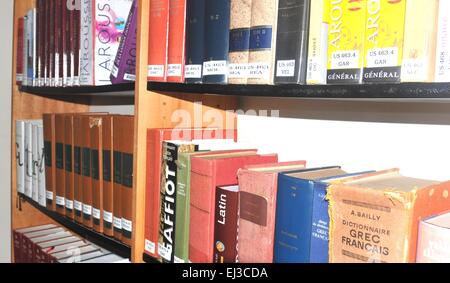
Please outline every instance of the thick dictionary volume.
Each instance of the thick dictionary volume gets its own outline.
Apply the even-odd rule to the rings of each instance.
[[[249,49],[250,37],[250,32],[252,5],[252,0],[246,0],[242,1],[238,0],[231,0],[230,21],[230,38],[228,60],[229,58],[229,65],[228,84],[247,84],[247,73]]]
[[[102,161],[103,177],[103,213],[102,211],[103,219],[103,233],[109,236],[114,236],[113,231],[113,164],[114,166],[113,157],[113,126],[114,116],[109,115],[103,118],[102,129],[102,143],[103,157]]]
[[[38,202],[38,171],[39,154],[38,147],[38,124],[33,122],[32,127],[32,193],[31,197],[34,202]]]
[[[48,45],[46,45],[48,49],[48,55],[47,66],[48,70],[47,83],[48,86],[55,86],[55,51],[56,47],[55,34],[55,17],[50,15],[56,15],[56,0],[51,0],[49,1],[45,1],[49,3],[47,9],[48,7],[48,11],[49,17],[48,24],[46,29]]]
[[[92,117],[90,120],[91,146],[91,167],[92,177],[92,206],[93,228],[97,231],[101,233],[103,232],[103,223],[102,219],[103,203],[103,181],[102,183],[103,175],[102,163],[103,155],[102,139],[103,127],[103,117]]]
[[[25,194],[25,121],[17,120],[15,124],[16,124],[15,132],[16,136],[16,153],[15,151],[16,157],[16,190],[18,193]]]
[[[436,57],[436,40],[439,4],[438,0],[418,0],[414,1],[406,1],[406,7],[405,30],[404,38],[403,57],[401,80],[403,82],[433,82],[435,69]]]
[[[329,20],[328,21],[329,13],[329,0],[316,0],[310,2],[310,23],[308,45],[308,59],[307,66],[306,83],[309,85],[322,84],[322,85],[326,84],[327,64],[327,52]]]
[[[66,115],[64,119],[65,128],[64,131],[65,142],[64,146],[65,166],[65,204],[66,216],[74,220],[74,207],[73,203],[74,199],[74,182],[75,178],[74,169],[74,131],[73,127],[74,115]]]
[[[24,49],[24,18],[22,17],[18,19],[17,38],[16,59],[16,84],[18,85],[22,85],[24,75],[23,72],[24,72],[23,67],[23,63],[24,55],[23,57]]]
[[[72,11],[73,13],[73,32],[72,39],[73,43],[72,47],[73,59],[73,85],[75,86],[79,86],[80,84],[80,55],[81,47],[80,42],[81,20],[81,10],[76,8]]]
[[[81,116],[81,132],[82,130],[81,143],[82,160],[81,169],[82,173],[81,182],[80,181],[81,186],[82,214],[82,223],[86,226],[91,228],[93,227],[92,214],[92,182],[91,178],[92,172],[91,158],[92,151],[90,147],[91,145],[90,120],[90,116]]]
[[[110,78],[112,83],[115,84],[124,83],[128,82],[135,81],[136,64],[137,24],[137,2],[138,1],[134,0],[132,5],[122,37],[120,41],[119,47],[114,63]]]
[[[167,82],[177,82],[179,83],[184,82],[184,74],[185,52],[186,17],[186,4],[187,0],[171,0],[169,6],[169,24],[168,49]]]
[[[167,80],[167,54],[168,40],[169,18],[169,0],[150,0],[149,29],[149,36],[148,59],[148,81],[161,81],[163,82]]]
[[[364,61],[364,54],[366,11],[367,0],[349,1],[340,1],[330,0],[329,15],[328,46],[327,83],[328,84],[358,84],[362,82],[362,72]]]
[[[44,140],[45,162],[45,168],[46,190],[46,197],[47,209],[52,210],[56,210],[55,201],[55,185],[56,181],[55,164],[55,118],[55,114],[43,114]]]
[[[275,84],[287,84],[291,83],[298,84],[305,84],[306,80],[307,55],[309,24],[310,0],[297,0],[293,1],[285,0],[279,0],[276,51]]]
[[[202,83],[202,72],[204,51],[205,21],[205,0],[187,0],[186,17],[186,48],[185,71],[185,83]]]
[[[84,132],[81,126],[81,115],[75,115],[73,122],[74,144],[73,148],[74,182],[73,202],[74,208],[74,218],[76,222],[82,223],[82,200],[82,167],[83,149],[83,136]]]
[[[399,1],[383,0],[381,1],[368,1],[367,6],[365,41],[365,60],[363,76],[363,81],[367,83],[390,82],[400,82],[401,72],[401,68],[403,53],[403,38],[404,34],[406,1]]]
[[[42,207],[46,207],[46,188],[45,169],[45,165],[44,142],[44,134],[43,125],[41,124],[42,125],[38,125],[38,140],[37,144],[38,148],[38,169],[37,167],[38,173],[38,202]]]
[[[417,254],[417,263],[450,263],[450,212],[447,212],[424,219],[421,220],[419,226]]]
[[[73,59],[74,61],[73,54],[73,43],[74,45],[73,37],[74,33],[75,35],[73,23],[74,11],[67,8],[67,5],[63,5],[63,10],[65,14],[64,33],[63,40],[64,40],[63,63],[64,64],[63,69],[63,86],[73,86]]]
[[[215,1],[206,1],[205,12],[205,37],[204,42],[205,46],[203,68],[203,83],[219,83],[223,84],[227,83],[228,71],[229,32],[230,22],[230,0],[217,0]]]
[[[26,121],[25,126],[25,196],[32,198],[32,178],[33,170],[32,172],[33,167],[32,148],[32,124],[30,121]]]
[[[38,84],[40,86],[45,86],[46,70],[46,57],[47,49],[45,48],[46,24],[47,19],[46,2],[48,1],[43,0],[39,0],[38,3],[38,32],[37,30],[38,36],[38,68],[39,66],[38,75],[39,79]]]
[[[435,76],[435,82],[450,82],[450,16],[448,12],[446,12],[450,10],[450,0],[440,0],[439,3],[438,29],[437,34],[436,59]]]
[[[92,12],[93,6],[93,1],[81,1],[80,26],[80,75],[80,85],[94,85],[94,81],[93,60],[94,56],[93,51],[93,39],[94,35],[93,24],[93,17]]]
[[[252,2],[252,13],[250,34],[248,68],[248,84],[273,84],[274,74],[275,51],[278,11],[278,0],[261,0]]]
[[[65,171],[64,167],[65,163],[64,154],[65,132],[65,124],[64,122],[65,118],[65,114],[56,114],[55,117],[55,162],[56,171],[55,169],[56,179],[55,187],[56,199],[56,211],[61,214],[65,216]]]
[[[55,20],[54,24],[55,40],[55,71],[54,76],[55,86],[59,87],[63,86],[64,68],[64,61],[65,43],[66,45],[65,39],[66,35],[65,29],[66,23],[65,23],[67,11],[66,6],[63,0],[56,0],[55,5]]]

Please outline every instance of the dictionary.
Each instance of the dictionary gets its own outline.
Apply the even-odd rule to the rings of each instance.
[[[205,26],[205,0],[189,0],[186,4],[186,37],[185,41],[186,46],[185,71],[185,83],[202,83],[202,74],[204,50]]]
[[[103,158],[102,162],[103,176],[103,213],[102,211],[103,219],[103,234],[110,236],[114,236],[113,231],[113,178],[114,158],[113,151],[114,147],[113,138],[113,130],[114,116],[109,115],[104,117],[103,116],[102,129],[102,140]]]
[[[435,82],[450,82],[450,15],[446,11],[450,10],[450,1],[446,0],[439,0],[439,7],[437,29],[436,57],[435,76]]]
[[[418,236],[417,257],[416,263],[450,263],[450,212],[447,211],[438,215],[434,215],[425,219],[420,220]]]
[[[39,157],[38,142],[38,124],[33,122],[32,127],[32,193],[31,198],[34,202],[38,203],[38,193],[39,189],[38,172]]]
[[[326,197],[329,201],[330,229],[329,261],[333,263],[340,262],[381,262],[394,263],[415,262],[417,252],[418,227],[421,219],[450,210],[450,204],[448,200],[448,193],[450,182],[441,182],[402,176],[397,168],[359,176],[349,181],[329,185]]]
[[[64,142],[65,170],[65,215],[71,219],[74,219],[74,208],[73,204],[74,198],[74,183],[75,179],[74,170],[74,129],[73,127],[74,115],[66,115],[64,118]]]
[[[103,233],[103,183],[102,181],[103,177],[103,170],[102,166],[103,154],[102,138],[103,130],[103,117],[91,117],[89,123],[89,129],[91,137],[90,143],[91,153],[91,158],[92,202],[92,207],[93,229],[99,233]]]
[[[52,210],[56,210],[56,203],[54,198],[56,194],[55,189],[56,180],[55,155],[55,114],[47,114],[43,114],[44,145],[45,157],[45,168],[46,190],[46,205],[47,209]]]
[[[334,0],[330,0],[329,13],[328,47],[327,84],[358,84],[362,82],[362,74],[364,63],[365,27],[366,25],[366,10],[367,0],[350,1]]]
[[[25,188],[24,192],[25,196],[26,196],[30,198],[32,197],[33,175],[33,167],[32,146],[32,122],[30,121],[26,121],[25,126]]]
[[[15,154],[16,158],[16,191],[20,194],[25,194],[25,121],[21,120],[16,120],[15,124],[16,146],[16,150]]]
[[[47,229],[54,228],[57,226],[53,224],[45,224],[47,225],[43,225],[32,227],[30,227],[13,230],[13,234],[14,256],[14,262],[16,263],[20,263],[24,262],[23,253],[23,239],[25,234]]]
[[[73,154],[74,184],[73,200],[74,204],[74,218],[76,222],[81,223],[83,218],[82,216],[83,192],[82,187],[83,189],[82,164],[83,166],[83,138],[84,130],[82,127],[81,120],[82,116],[76,114],[73,119],[73,129],[74,137]]]
[[[65,182],[65,175],[64,161],[65,161],[64,157],[65,131],[65,114],[56,114],[55,117],[55,168],[56,179],[55,188],[56,198],[55,196],[56,204],[56,212],[65,215],[65,191],[66,187]]]
[[[79,72],[80,80],[80,84],[85,86],[94,85],[94,64],[93,60],[94,56],[94,46],[93,42],[94,34],[94,29],[93,25],[95,21],[92,16],[92,11],[94,8],[95,2],[91,1],[81,1],[81,5],[80,16],[81,20],[80,29],[80,74]],[[50,17],[51,19],[54,17]]]
[[[185,65],[185,55],[186,15],[186,6],[187,0],[171,0],[169,4],[169,30],[168,37],[167,80],[168,82],[183,83],[185,73],[184,69]]]
[[[43,124],[39,124],[38,126],[37,124],[37,135],[38,141],[37,139],[38,159],[37,167],[38,181],[38,202],[42,207],[46,207],[46,185],[45,166],[44,139],[44,135]]]
[[[81,179],[80,186],[82,209],[82,223],[89,228],[93,228],[92,213],[92,182],[91,178],[92,170],[92,165],[91,161],[92,157],[91,142],[90,121],[91,116],[81,116],[80,127],[82,132],[81,137],[81,151],[82,159],[81,166]]]

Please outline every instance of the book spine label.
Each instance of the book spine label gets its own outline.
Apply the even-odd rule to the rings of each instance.
[[[363,77],[363,81],[368,83],[377,82],[400,82],[402,57],[403,53],[403,41],[405,18],[406,1],[399,1],[395,2],[387,0],[381,1],[368,1],[366,18],[365,60]],[[385,30],[382,26],[389,26],[390,30]]]
[[[440,0],[439,3],[438,30],[437,38],[436,57],[435,78],[435,82],[450,82],[450,16],[447,12],[450,8],[450,1],[446,0]]]
[[[364,61],[365,25],[366,19],[366,8],[367,0],[357,1],[351,1],[331,0],[329,14],[330,25],[328,33],[328,59],[327,84],[358,84],[362,82],[362,72]]]
[[[74,155],[73,153],[74,158],[73,162],[74,168],[74,195],[73,200],[74,198],[73,204],[75,216],[79,220],[81,219],[82,213],[82,203],[80,200],[79,193],[81,189],[81,183],[80,185],[81,175],[81,159],[82,155],[81,154],[81,150],[80,146],[75,145],[74,148]]]
[[[277,33],[276,44],[276,58],[274,80],[276,84],[287,84],[292,83],[301,84],[305,84],[306,80],[307,56],[310,5],[311,1],[307,0],[297,0],[293,1],[285,0],[280,0],[278,8]]]
[[[326,84],[327,65],[328,29],[329,24],[328,19],[329,12],[328,8],[329,0],[321,0],[319,1],[311,1],[310,24],[308,47],[307,79],[306,80],[307,84],[311,85],[320,84]]]
[[[16,59],[16,84],[18,85],[22,85],[23,79],[23,63],[24,55],[23,57],[24,51],[24,19],[23,17],[18,19],[17,27],[17,38]]]
[[[25,194],[25,122],[18,120],[16,122],[16,130],[15,128],[16,134],[16,189],[18,193]]]
[[[185,48],[186,20],[186,0],[171,0],[169,4],[169,25],[168,48],[168,55],[167,78],[167,82],[177,82],[179,83],[184,82]]]
[[[204,55],[205,17],[205,0],[195,0],[193,1],[187,1],[186,22],[186,48],[185,71],[185,82],[190,83],[202,83],[202,70]]]

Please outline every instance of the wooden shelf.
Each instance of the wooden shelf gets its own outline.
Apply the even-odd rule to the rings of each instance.
[[[56,222],[87,240],[120,256],[126,258],[130,258],[131,254],[131,248],[123,243],[111,237],[105,235],[82,225],[56,212],[48,210],[47,208],[43,207],[34,201],[27,197],[21,195],[21,198]]]
[[[97,86],[63,87],[41,87],[21,86],[19,89],[20,92],[25,92],[31,94],[46,96],[97,96],[120,97],[133,97],[134,95],[135,83],[128,83],[126,84],[122,84],[102,86]]]
[[[159,261],[148,255],[144,253],[143,256],[142,260],[144,261],[142,262],[149,263],[160,263]]]

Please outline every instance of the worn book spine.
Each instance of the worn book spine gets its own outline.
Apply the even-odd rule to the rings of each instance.
[[[93,18],[92,9],[95,7],[91,6],[96,2],[85,0],[81,0],[80,23],[80,85],[89,86],[94,84],[94,46],[93,42],[94,34],[94,23],[95,19]]]
[[[363,82],[368,83],[393,83],[400,82],[401,74],[401,67],[403,55],[403,43],[405,23],[405,17],[406,1],[399,1],[383,0],[381,1],[368,1],[367,6],[365,41],[365,48]]]
[[[103,233],[103,223],[102,219],[103,205],[103,167],[102,169],[103,161],[102,163],[103,157],[102,136],[103,130],[103,117],[92,117],[90,120],[91,147],[91,151],[92,193],[92,208],[93,226],[94,230],[100,233]]]
[[[328,49],[327,84],[360,84],[362,81],[362,73],[364,61],[365,26],[366,22],[366,10],[367,0],[353,1],[340,1],[330,0],[330,27],[328,33]]]
[[[202,73],[204,54],[205,24],[205,0],[187,0],[186,23],[186,48],[185,71],[185,83],[202,83]]]
[[[23,54],[25,53],[24,44],[24,18],[22,17],[18,19],[17,26],[17,38],[16,59],[16,84],[18,85],[22,85],[24,73],[23,75],[23,61],[24,57]]]
[[[65,141],[64,150],[65,162],[65,206],[66,216],[70,218],[70,219],[74,219],[74,181],[75,177],[74,170],[74,131],[73,127],[74,115],[66,115],[64,119],[65,127],[64,131]]]
[[[17,120],[15,124],[16,146],[15,157],[16,155],[16,191],[21,194],[25,194],[25,121]]]
[[[55,187],[56,199],[56,211],[61,214],[65,216],[65,184],[64,151],[65,135],[65,131],[64,114],[56,114],[55,117],[55,149],[56,157],[55,155],[56,179]]]
[[[74,219],[79,223],[83,223],[83,219],[82,210],[83,212],[82,204],[83,200],[82,199],[82,168],[83,160],[82,162],[83,154],[83,129],[81,126],[81,117],[83,117],[79,115],[74,116],[73,126],[74,140],[73,152],[74,178],[74,190],[73,194],[74,208]]]
[[[309,25],[310,0],[297,0],[293,1],[285,0],[280,0],[279,3],[278,13],[276,53],[275,80],[275,84],[305,84],[306,79],[307,57]]]
[[[167,81],[170,82],[180,83],[184,82],[185,49],[186,21],[186,4],[187,0],[171,0],[169,4],[169,24],[168,47]]]
[[[436,57],[436,41],[438,17],[438,0],[433,0],[429,1],[423,0],[407,1],[406,6],[405,31],[404,37],[403,56],[401,82],[433,82],[435,69]]]
[[[45,161],[45,168],[46,190],[46,203],[47,209],[54,211],[56,209],[55,204],[55,176],[56,178],[55,168],[55,114],[43,114],[44,139]]]
[[[103,213],[102,211],[103,219],[103,234],[110,236],[114,236],[113,229],[113,168],[114,164],[113,157],[113,126],[114,116],[107,116],[103,118],[102,129],[102,146],[103,154],[102,158],[103,180]]]
[[[435,82],[450,82],[450,16],[447,12],[450,8],[450,1],[446,0],[440,0],[439,3],[438,28],[437,35],[436,57],[435,78]]]
[[[252,0],[246,0],[242,1],[238,0],[231,0],[230,20],[229,51],[228,57],[229,61],[228,69],[229,67],[228,82],[230,84],[247,84],[247,71],[249,56],[250,33],[252,6]]]
[[[261,0],[252,2],[251,23],[250,35],[248,67],[248,84],[273,84],[274,75],[275,52],[278,11],[278,0]]]

